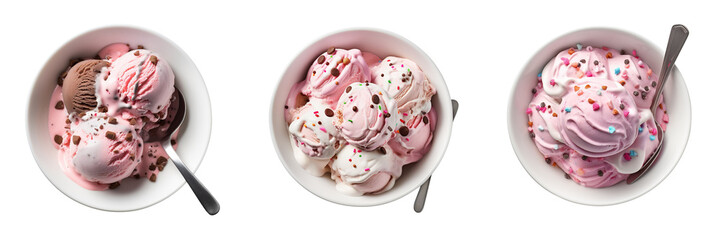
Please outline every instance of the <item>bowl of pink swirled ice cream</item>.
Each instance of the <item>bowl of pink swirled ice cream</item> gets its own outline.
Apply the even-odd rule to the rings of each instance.
[[[278,153],[285,167],[298,182],[311,192],[327,200],[345,205],[368,206],[385,203],[396,199],[408,193],[423,183],[438,164],[447,144],[450,132],[451,114],[450,100],[443,78],[428,57],[418,48],[407,40],[389,33],[369,30],[357,30],[341,32],[321,39],[302,52],[291,64],[280,82],[271,107],[271,128]]]
[[[593,205],[606,205],[628,201],[650,190],[668,175],[678,161],[688,138],[690,123],[690,104],[685,84],[677,69],[672,73],[662,94],[657,108],[653,113],[651,105],[657,89],[662,52],[648,42],[630,33],[608,29],[588,29],[570,33],[551,42],[536,54],[524,69],[514,89],[509,106],[509,133],[517,155],[528,172],[538,183],[556,195],[574,202]],[[640,171],[649,158],[660,145],[657,136],[662,129],[666,134],[661,154],[657,161],[644,177],[632,184],[627,184],[625,180],[632,174]],[[661,129],[657,128],[654,120],[658,122]]]

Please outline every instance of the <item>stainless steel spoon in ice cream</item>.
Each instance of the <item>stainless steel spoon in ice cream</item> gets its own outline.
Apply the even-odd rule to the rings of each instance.
[[[658,87],[651,106],[652,113],[655,114],[659,104],[661,94],[666,81],[668,78],[674,66],[676,60],[689,34],[688,30],[685,26],[678,24],[672,27],[670,35],[662,65],[661,74],[658,81]],[[626,180],[627,184],[633,183],[646,173],[653,165],[659,156],[663,146],[664,134],[664,130],[660,126],[657,119],[654,119],[657,131],[657,138],[659,142],[659,145],[651,156],[646,161],[640,170],[630,175]]]
[[[212,195],[184,164],[180,159],[171,143],[171,136],[175,134],[179,130],[181,125],[184,121],[186,116],[186,106],[184,97],[180,90],[176,88],[175,91],[177,94],[178,108],[175,117],[168,128],[167,131],[159,134],[152,134],[147,142],[161,142],[163,148],[167,153],[169,157],[186,181],[204,208],[210,215],[214,215],[218,213],[220,208],[219,204]]]

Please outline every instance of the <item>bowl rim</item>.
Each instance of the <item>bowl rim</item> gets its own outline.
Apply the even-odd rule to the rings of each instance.
[[[646,189],[640,191],[629,198],[612,201],[605,203],[593,203],[574,200],[550,189],[545,185],[531,173],[519,154],[519,151],[523,151],[517,145],[512,132],[511,128],[513,124],[512,119],[514,110],[512,105],[514,98],[514,94],[522,80],[523,74],[523,70],[519,72],[513,84],[508,97],[507,120],[506,120],[508,135],[516,157],[526,173],[540,186],[550,193],[567,201],[582,205],[593,206],[611,206],[629,202],[642,196],[654,189],[659,185],[671,174],[682,158],[689,140],[691,131],[690,131],[693,121],[692,106],[689,91],[684,79],[677,65],[671,70],[674,80],[680,80],[684,87],[677,90],[683,92],[689,97],[688,102],[689,119],[688,126],[689,131],[684,136],[686,140],[683,143],[679,157],[673,163],[669,171],[662,176],[658,181],[652,184]],[[614,32],[630,36],[638,39],[662,56],[664,51],[655,44],[644,37],[639,35],[622,29],[607,27],[588,27],[586,28],[580,28],[566,32],[550,40],[543,45],[531,55],[523,66],[528,66],[538,54],[542,52],[545,47],[568,36],[579,32],[592,31],[603,31]],[[623,184],[624,181],[609,187],[613,187],[619,184]]]
[[[368,204],[354,204],[329,198],[322,195],[309,188],[296,177],[284,159],[279,146],[278,141],[283,141],[277,139],[273,121],[274,104],[280,87],[288,71],[298,57],[310,47],[316,43],[333,36],[353,32],[369,32],[383,34],[400,40],[416,50],[429,61],[432,66],[438,73],[440,80],[445,86],[446,93],[448,97],[449,108],[448,111],[452,111],[450,105],[451,99],[449,90],[440,70],[430,56],[413,42],[391,31],[378,28],[368,27],[354,27],[341,29],[327,33],[311,41],[298,51],[287,65],[277,82],[270,98],[269,123],[271,137],[270,137],[279,160],[285,169],[295,182],[314,195],[329,202],[341,205],[355,207],[370,207],[383,205],[397,200],[407,195],[418,188],[430,178],[442,161],[451,139],[452,131],[453,121],[448,122],[448,135],[444,142],[446,143],[441,147],[440,152],[439,159],[435,161],[428,175],[423,177],[421,181],[413,187],[395,197],[391,197],[385,200],[373,202]],[[437,93],[434,97],[438,97]]]
[[[166,42],[174,48],[178,50],[177,53],[189,60],[189,64],[198,72],[200,82],[205,88],[205,96],[208,103],[207,109],[210,113],[208,116],[209,120],[208,124],[209,130],[206,134],[208,141],[202,148],[198,162],[194,167],[186,166],[194,174],[202,163],[207,152],[210,141],[212,130],[212,105],[207,86],[197,66],[190,56],[178,45],[170,39],[159,33],[143,27],[134,25],[106,25],[92,28],[82,31],[63,42],[49,55],[38,71],[28,92],[26,100],[25,117],[25,130],[27,142],[36,164],[42,173],[51,184],[60,192],[74,201],[88,207],[99,210],[110,212],[127,212],[141,210],[157,204],[167,199],[188,183],[184,181],[167,195],[149,204],[142,206],[125,209],[107,209],[92,205],[89,203],[84,202],[62,190],[47,174],[40,165],[39,157],[35,151],[30,133],[31,129],[30,115],[32,111],[31,106],[34,91],[41,83],[40,77],[43,70],[50,64],[50,60],[59,50],[64,48],[80,37],[98,31],[109,31],[117,29],[122,29],[143,32],[154,36]]]

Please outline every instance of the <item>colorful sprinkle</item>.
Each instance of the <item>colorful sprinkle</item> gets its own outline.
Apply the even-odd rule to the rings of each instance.
[[[598,103],[593,103],[593,107],[592,105],[594,111],[598,111],[596,110],[600,109],[600,107]]]
[[[586,74],[587,77],[592,77],[593,75],[591,71],[587,71]]]
[[[561,60],[563,61],[564,65],[568,66],[570,64],[570,60],[568,58],[562,57]]]
[[[609,133],[613,134],[616,130],[616,128],[612,126],[609,126]]]
[[[576,46],[578,50],[581,50],[583,46],[581,45],[583,44],[577,43]]]
[[[353,121],[349,119],[348,118],[348,122],[354,123],[353,122]]]
[[[366,172],[371,170],[368,168],[365,169]]]
[[[539,126],[538,129],[538,130],[542,132],[546,129],[542,126]]]
[[[634,150],[630,150],[630,155],[631,157],[635,157],[639,154]]]
[[[526,114],[532,114],[532,110],[530,107],[526,109]]]
[[[639,133],[643,131],[643,127],[639,127],[638,129]]]
[[[320,127],[320,130],[327,133],[327,131],[324,127]]]
[[[559,146],[558,144],[554,144],[553,148],[555,149],[553,150],[558,150]]]
[[[569,107],[567,107],[564,109],[566,112],[570,112],[571,110],[571,108]]]
[[[619,75],[621,71],[620,72],[620,68],[616,68],[614,71],[616,75]]]
[[[555,79],[551,79],[549,83],[551,86],[555,86],[556,84]]]
[[[626,161],[630,161],[631,159],[631,157],[629,153],[625,153],[624,152],[623,157]]]
[[[649,135],[651,136],[649,137],[651,141],[654,141],[656,138],[657,137],[653,135]]]

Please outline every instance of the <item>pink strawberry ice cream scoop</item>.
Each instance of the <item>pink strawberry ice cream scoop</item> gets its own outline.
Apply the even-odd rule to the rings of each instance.
[[[547,64],[538,78],[538,85],[531,90],[534,96],[525,112],[530,117],[526,128],[546,162],[563,170],[569,178],[583,186],[597,188],[611,186],[627,178],[629,174],[637,172],[646,160],[658,146],[654,118],[659,119],[663,126],[669,121],[662,103],[658,111],[652,115],[650,108],[650,100],[655,92],[657,77],[653,72],[637,55],[636,51],[632,51],[630,56],[627,52],[604,47],[600,48],[578,45],[574,48],[570,48],[561,52]]]
[[[130,51],[130,47],[128,44],[124,43],[114,43],[102,48],[98,54],[98,56],[102,59],[104,59],[112,61],[116,60],[124,54]]]
[[[396,107],[395,100],[389,98],[388,94],[375,84],[369,83],[356,83],[348,86],[338,102],[337,109],[337,120],[336,124],[340,130],[341,135],[345,138],[347,142],[361,149],[371,151],[387,143],[391,138],[396,130],[399,117],[398,111]]]
[[[340,149],[346,143],[333,123],[335,120],[335,114],[332,108],[321,101],[314,100],[303,107],[289,126],[289,130],[292,142],[297,153],[303,154],[296,154],[296,159],[303,168],[317,176],[323,175],[326,171],[326,166],[330,160]]]
[[[148,50],[138,49],[126,53],[114,61],[111,66],[110,75],[106,81],[102,81],[101,85],[100,94],[104,103],[108,106],[109,114],[115,114],[119,112],[126,114],[125,118],[146,116],[153,121],[164,118],[163,114],[167,111],[172,93],[174,92],[174,75],[169,63],[156,54]]]
[[[103,184],[110,184],[121,180],[131,175],[141,159],[143,147],[143,143],[133,127],[129,123],[122,119],[110,118],[109,120],[104,118],[95,118],[87,121],[82,121],[72,127],[72,133],[69,137],[68,144],[64,150],[64,157],[65,163],[68,168],[77,172],[85,181]]]
[[[337,158],[332,161],[331,166],[331,177],[337,182],[336,189],[349,195],[357,196],[370,193],[375,194],[384,192],[392,188],[396,180],[401,174],[403,165],[398,157],[390,150],[388,145],[384,145],[373,151],[367,151],[351,146],[346,146],[338,153]]]
[[[302,93],[302,89],[306,86],[306,81],[302,81],[293,85],[289,94],[288,98],[286,99],[286,103],[284,107],[285,120],[289,125],[293,121],[295,116],[302,107],[306,105],[309,101],[309,97]]]
[[[407,164],[415,162],[422,158],[430,149],[436,122],[436,116],[435,109],[431,108],[429,112],[407,117],[403,117],[403,124],[399,127],[398,132],[388,143],[394,152],[396,154],[403,157],[403,163]]]
[[[612,155],[622,151],[631,145],[637,137],[641,116],[631,96],[619,85],[613,82],[599,83],[595,81],[572,84],[570,93],[566,95],[560,105],[560,130],[563,140],[572,148],[582,154],[592,157],[603,157]],[[610,83],[610,86],[602,85]]]
[[[375,83],[387,92],[397,103],[399,111],[412,115],[416,115],[422,112],[426,112],[430,111],[431,103],[431,98],[436,92],[434,87],[432,86],[416,63],[407,59],[394,57],[385,57],[373,70]]]
[[[346,87],[355,82],[368,82],[372,81],[370,68],[364,58],[364,54],[358,49],[345,50],[331,47],[324,53],[319,56],[313,63],[307,74],[306,81],[307,83],[302,92],[309,97],[322,99],[331,105],[335,105],[336,101],[341,95]]]

